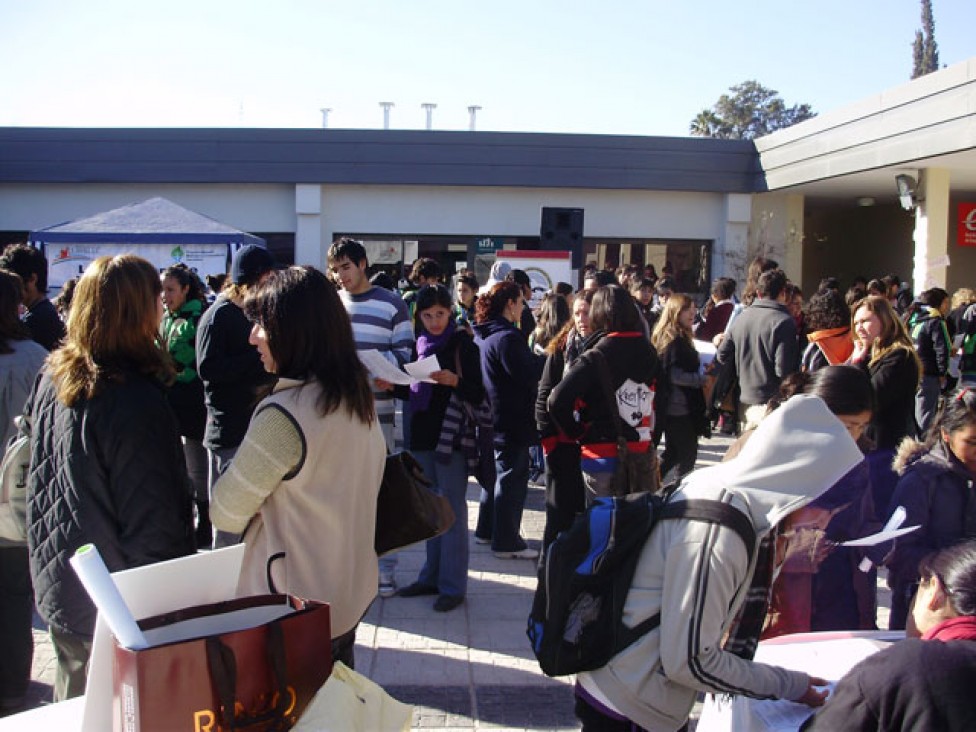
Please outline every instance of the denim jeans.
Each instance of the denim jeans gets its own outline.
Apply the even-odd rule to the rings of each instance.
[[[441,595],[464,596],[466,592],[469,550],[466,492],[467,484],[466,459],[461,451],[452,452],[448,463],[438,462],[433,451],[415,451],[414,455],[429,478],[434,481],[433,490],[447,498],[455,515],[455,524],[444,534],[426,542],[426,561],[418,577],[419,583],[437,588]]]
[[[24,697],[30,680],[33,651],[32,619],[34,604],[34,598],[29,569],[28,550],[26,546],[2,546],[0,550],[0,660],[0,707],[17,707]]]
[[[209,482],[209,493],[212,502],[213,489],[219,477],[227,468],[237,451],[238,446],[221,448],[207,449],[210,457]],[[242,535],[215,529],[213,548],[217,549],[232,546],[240,543]]]
[[[506,444],[504,447],[495,447],[495,463],[497,475],[494,494],[483,490],[476,533],[479,537],[492,539],[492,551],[519,551],[527,546],[520,535],[520,525],[526,498],[530,464],[529,445],[515,444]]]

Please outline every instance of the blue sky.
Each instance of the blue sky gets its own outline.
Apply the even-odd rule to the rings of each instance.
[[[911,44],[920,22],[919,0],[743,0],[739,2],[632,0],[499,0],[477,3],[464,0],[279,0],[259,3],[248,0],[124,0],[0,0],[0,25],[4,30],[4,59],[0,79],[0,126],[319,127],[322,107],[331,107],[329,127],[380,128],[383,121],[379,101],[392,101],[391,127],[422,130],[426,121],[421,102],[437,103],[432,119],[436,129],[468,129],[468,105],[479,104],[478,130],[684,136],[691,119],[733,85],[750,78],[779,91],[788,104],[806,102],[822,113],[907,82],[911,71]],[[951,65],[976,56],[976,1],[933,0],[941,63]]]

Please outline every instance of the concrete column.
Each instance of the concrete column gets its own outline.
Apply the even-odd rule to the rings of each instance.
[[[914,251],[913,292],[917,294],[932,287],[946,288],[949,262],[950,172],[945,169],[926,169],[921,172],[917,196],[919,200],[915,212],[916,222],[913,236],[915,247]]]
[[[322,186],[315,184],[297,184],[295,190],[296,234],[295,239],[295,264],[312,265],[324,270],[328,244],[323,235],[325,226],[322,216]]]
[[[725,199],[725,207],[723,231],[721,238],[715,241],[712,252],[712,268],[711,275],[713,279],[723,276],[732,277],[742,284],[742,263],[747,261],[749,224],[751,219],[752,203],[752,196],[747,194],[726,194]]]

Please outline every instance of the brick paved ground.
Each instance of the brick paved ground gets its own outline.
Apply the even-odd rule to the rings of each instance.
[[[534,561],[496,559],[487,547],[472,542],[468,598],[460,608],[448,613],[435,613],[431,607],[433,598],[402,598],[378,599],[367,614],[357,635],[356,668],[388,690],[393,696],[414,706],[413,728],[420,730],[563,730],[578,729],[574,714],[571,681],[546,678],[539,670],[525,638],[525,626],[535,584]],[[35,626],[35,653],[30,700],[31,707],[50,701],[54,664],[52,648],[39,622]],[[544,523],[542,488],[531,487],[522,527],[527,538],[538,543]],[[417,547],[401,552],[397,580],[402,587],[415,579],[423,560],[422,548]],[[720,436],[703,442],[698,466],[717,462],[730,440]],[[477,508],[478,490],[472,482],[468,490],[469,524],[473,529]],[[887,625],[887,595],[879,592],[879,621]]]

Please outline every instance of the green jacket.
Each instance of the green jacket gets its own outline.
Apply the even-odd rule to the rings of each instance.
[[[189,383],[197,379],[195,342],[198,322],[203,311],[204,303],[199,300],[188,300],[175,314],[166,309],[160,325],[160,337],[163,344],[174,360],[177,371],[176,383]]]

